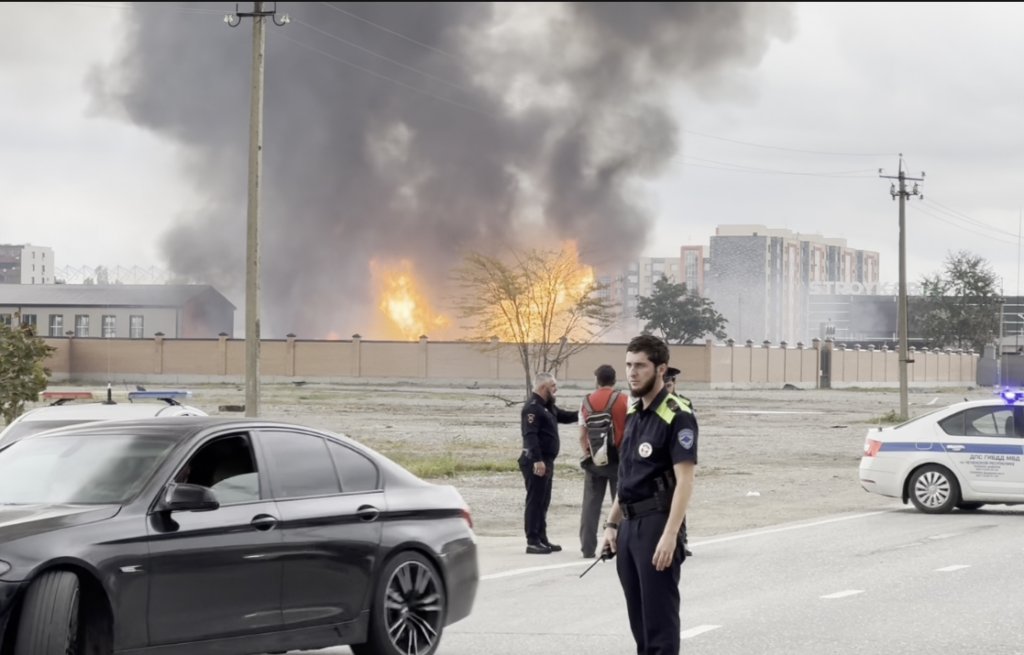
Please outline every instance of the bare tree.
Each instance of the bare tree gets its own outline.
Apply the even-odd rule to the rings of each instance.
[[[488,343],[493,337],[515,346],[522,365],[528,396],[535,373],[556,370],[570,357],[598,338],[610,328],[614,320],[615,304],[603,295],[604,287],[595,281],[590,268],[580,263],[573,245],[556,251],[532,250],[524,252],[511,251],[505,260],[473,252],[466,256],[453,275],[462,293],[454,304],[461,318],[472,321],[473,339]]]

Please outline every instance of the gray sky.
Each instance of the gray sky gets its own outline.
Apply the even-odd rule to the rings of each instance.
[[[878,179],[878,167],[893,175],[901,151],[911,174],[927,171],[923,200],[909,204],[908,275],[912,281],[939,270],[948,251],[965,248],[990,260],[1007,294],[1017,294],[1019,218],[1024,199],[1019,180],[1024,170],[1024,88],[1018,68],[1024,57],[1024,7],[1015,4],[937,4],[795,4],[790,29],[777,28],[765,54],[694,76],[676,75],[660,80],[673,99],[679,148],[656,180],[638,182],[629,195],[656,217],[643,252],[655,256],[676,256],[679,244],[706,243],[718,223],[753,223],[847,239],[850,247],[879,251],[883,282],[897,280],[897,204],[889,197],[889,181]],[[160,243],[170,226],[186,221],[209,201],[197,186],[189,152],[167,132],[142,128],[108,110],[100,111],[87,89],[91,70],[114,60],[123,41],[128,11],[113,2],[7,5],[0,29],[0,141],[0,224],[3,242],[27,242],[54,247],[58,265],[167,266]],[[411,104],[436,102],[394,84],[392,102]],[[281,30],[295,40],[313,39],[308,27],[293,23]],[[312,56],[306,66],[338,67],[330,58]],[[531,14],[519,12],[509,22],[529,27]],[[388,35],[365,28],[367,44]],[[197,14],[190,19],[220,23],[217,15]],[[232,110],[243,128],[249,108]],[[301,16],[302,8],[281,2],[281,9]],[[231,37],[244,44],[240,27]],[[164,6],[151,11],[181,12]]]

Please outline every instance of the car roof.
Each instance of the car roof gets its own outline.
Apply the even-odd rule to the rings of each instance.
[[[219,428],[244,430],[261,429],[295,429],[324,433],[324,431],[299,424],[255,418],[221,417],[213,416],[175,416],[143,419],[123,419],[86,422],[53,429],[31,435],[24,438],[32,439],[72,435],[85,438],[95,435],[106,435],[127,434],[150,437],[164,437],[177,441],[183,441],[202,431]]]
[[[207,414],[195,407],[180,405],[171,405],[161,402],[133,402],[131,403],[86,403],[55,405],[35,408],[24,413],[16,420],[29,422],[35,421],[70,420],[92,421],[119,418],[128,419],[161,416],[171,416],[187,412],[202,415]]]

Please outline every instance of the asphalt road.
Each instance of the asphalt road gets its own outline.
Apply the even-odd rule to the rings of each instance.
[[[995,507],[936,516],[922,514],[897,502],[883,511],[838,515],[692,542],[695,556],[684,564],[682,576],[682,650],[686,653],[742,654],[759,653],[817,654],[826,653],[1024,653],[1024,509]],[[473,615],[446,630],[438,655],[620,655],[635,652],[613,563],[603,562],[580,580],[585,564],[574,551],[547,556],[525,556],[517,539],[481,539],[482,579]],[[318,652],[339,655],[350,653],[346,647]]]

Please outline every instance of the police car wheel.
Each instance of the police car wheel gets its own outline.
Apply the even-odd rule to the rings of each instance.
[[[960,501],[960,489],[956,478],[944,467],[937,465],[926,465],[916,470],[911,476],[908,483],[908,489],[910,498],[916,508],[925,513],[949,513]]]
[[[447,600],[443,582],[435,566],[423,555],[410,551],[404,551],[395,556],[385,566],[374,594],[367,643],[351,646],[355,655],[433,655],[437,650],[446,618]]]
[[[961,502],[956,505],[957,509],[965,511],[971,511],[979,509],[984,506],[984,503],[976,502]]]

